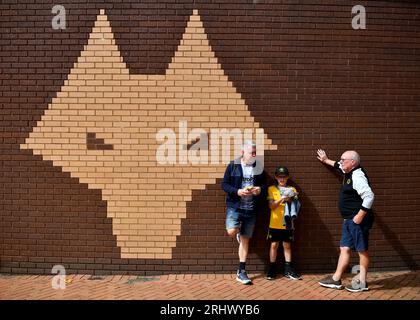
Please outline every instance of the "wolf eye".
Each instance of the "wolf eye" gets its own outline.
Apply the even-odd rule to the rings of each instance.
[[[87,149],[90,150],[113,150],[113,145],[111,144],[106,144],[104,141],[104,139],[101,139],[96,137],[96,133],[88,132],[86,138]]]

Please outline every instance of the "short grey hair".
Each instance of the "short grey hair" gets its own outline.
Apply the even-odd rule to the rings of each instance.
[[[254,141],[250,140],[246,140],[243,145],[242,150],[244,150],[249,147],[256,148],[256,145]]]
[[[355,161],[357,165],[359,165],[361,161],[360,155],[355,151],[352,150],[351,152],[352,154],[351,158]]]

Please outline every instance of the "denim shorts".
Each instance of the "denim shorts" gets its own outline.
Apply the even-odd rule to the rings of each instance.
[[[244,214],[239,212],[233,208],[228,207],[226,213],[226,229],[231,229],[236,228],[240,230],[240,235],[250,238],[252,237],[256,221],[256,214]]]
[[[359,252],[368,251],[368,245],[369,231],[372,226],[371,219],[369,217],[365,217],[360,224],[353,223],[353,219],[344,219],[342,227],[342,234],[340,242],[340,247],[348,247]]]

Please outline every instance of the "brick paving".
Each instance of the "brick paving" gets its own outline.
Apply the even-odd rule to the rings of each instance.
[[[144,277],[116,275],[110,276],[91,277],[91,275],[68,275],[66,279],[66,289],[53,289],[51,284],[53,276],[37,275],[16,275],[0,274],[0,300],[7,300],[27,299],[32,300],[63,300],[83,299],[92,300],[124,300],[128,299],[151,300],[420,300],[420,271],[400,271],[396,272],[384,272],[370,273],[368,278],[370,291],[361,293],[351,293],[344,290],[336,290],[320,287],[317,282],[326,275],[320,274],[303,274],[303,280],[293,281],[282,277],[269,282],[264,278],[264,274],[249,274],[255,283],[251,286],[245,286],[235,281],[235,275],[215,274],[186,274],[151,276]],[[344,279],[344,284],[351,282],[351,274]]]

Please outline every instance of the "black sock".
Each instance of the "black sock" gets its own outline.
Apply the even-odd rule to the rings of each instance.
[[[285,265],[285,271],[290,271],[291,269],[291,262],[287,262],[286,260]]]
[[[242,271],[240,270],[245,270],[246,262],[240,262],[239,265],[239,270]]]

